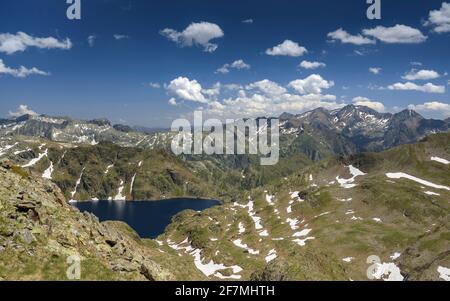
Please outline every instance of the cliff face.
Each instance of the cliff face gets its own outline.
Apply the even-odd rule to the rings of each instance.
[[[116,222],[100,223],[95,216],[80,212],[68,204],[59,188],[49,181],[30,177],[26,171],[3,160],[0,164],[0,279],[7,280],[27,279],[34,280],[68,280],[67,273],[76,261],[80,258],[80,280],[173,280],[173,275],[151,259],[157,251],[156,247],[146,244],[127,225]]]

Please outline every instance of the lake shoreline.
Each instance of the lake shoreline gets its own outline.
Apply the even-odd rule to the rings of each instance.
[[[189,198],[175,198],[150,201],[120,201],[106,200],[75,202],[70,203],[72,206],[81,212],[88,212],[96,216],[100,222],[111,221],[120,221],[127,224],[142,238],[146,238],[153,239],[164,233],[167,226],[172,223],[172,218],[179,213],[186,210],[193,210],[199,212],[215,206],[221,206],[223,203],[217,200],[202,198]]]
[[[141,199],[125,200],[121,202],[156,202],[170,200],[179,200],[184,199],[202,201],[209,201],[213,200],[219,202],[220,204],[224,204],[224,202],[220,200],[213,198],[202,197],[188,196],[181,196],[177,197],[171,197],[159,199],[155,198],[156,199]],[[110,200],[93,199],[89,200],[70,200],[67,202],[71,204],[80,203],[96,202],[107,201],[118,201],[116,200]]]

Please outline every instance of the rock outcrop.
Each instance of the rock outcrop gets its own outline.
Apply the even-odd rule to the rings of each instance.
[[[7,161],[1,161],[0,166],[0,279],[67,280],[67,272],[70,267],[68,257],[80,258],[80,280],[173,280],[173,275],[151,259],[156,250],[146,245],[132,229],[120,222],[108,222],[102,223],[93,215],[80,212],[69,204],[58,187],[50,181],[29,176],[26,171]]]

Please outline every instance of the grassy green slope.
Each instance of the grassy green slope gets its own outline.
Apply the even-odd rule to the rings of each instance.
[[[367,280],[367,257],[377,255],[383,263],[395,263],[401,270],[403,277],[411,280],[428,279],[439,280],[438,266],[449,267],[450,261],[449,190],[428,187],[407,179],[390,179],[385,174],[403,172],[439,185],[450,187],[450,166],[430,160],[432,156],[450,159],[450,134],[439,134],[428,137],[425,141],[412,145],[401,146],[382,153],[368,153],[346,158],[336,158],[327,160],[306,168],[285,179],[281,178],[263,187],[241,195],[240,199],[236,204],[230,203],[200,213],[189,211],[181,214],[175,218],[173,223],[159,239],[167,245],[167,241],[181,243],[187,238],[190,244],[203,250],[204,260],[242,266],[241,279],[285,279],[308,280],[340,279]],[[355,178],[355,188],[343,188],[335,178],[350,179],[349,164],[367,174]],[[256,229],[256,225],[249,214],[248,201],[253,201],[252,215],[261,219],[262,229]],[[254,254],[233,244],[238,239],[258,254]],[[277,258],[268,264],[265,258],[273,249],[277,252]],[[297,219],[297,229],[292,229],[290,222]],[[267,195],[274,196],[270,205],[267,201]],[[292,192],[298,192],[300,198],[292,197]],[[394,253],[401,253],[400,257],[392,259]],[[181,256],[191,256],[181,249]],[[433,191],[436,195],[426,194]]]

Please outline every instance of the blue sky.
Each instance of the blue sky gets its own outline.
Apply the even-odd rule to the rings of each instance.
[[[423,0],[382,0],[382,20],[367,20],[365,0],[265,1],[206,1],[82,0],[81,20],[67,20],[65,0],[4,0],[0,5],[0,116],[16,112],[20,104],[35,112],[84,118],[106,117],[116,122],[149,126],[169,126],[175,117],[188,116],[194,109],[202,108],[211,115],[221,118],[272,115],[285,111],[297,113],[319,106],[332,108],[351,103],[365,104],[382,111],[392,112],[410,107],[428,117],[441,118],[450,117],[449,93],[450,51],[450,2]],[[224,64],[229,73],[217,72]]]

